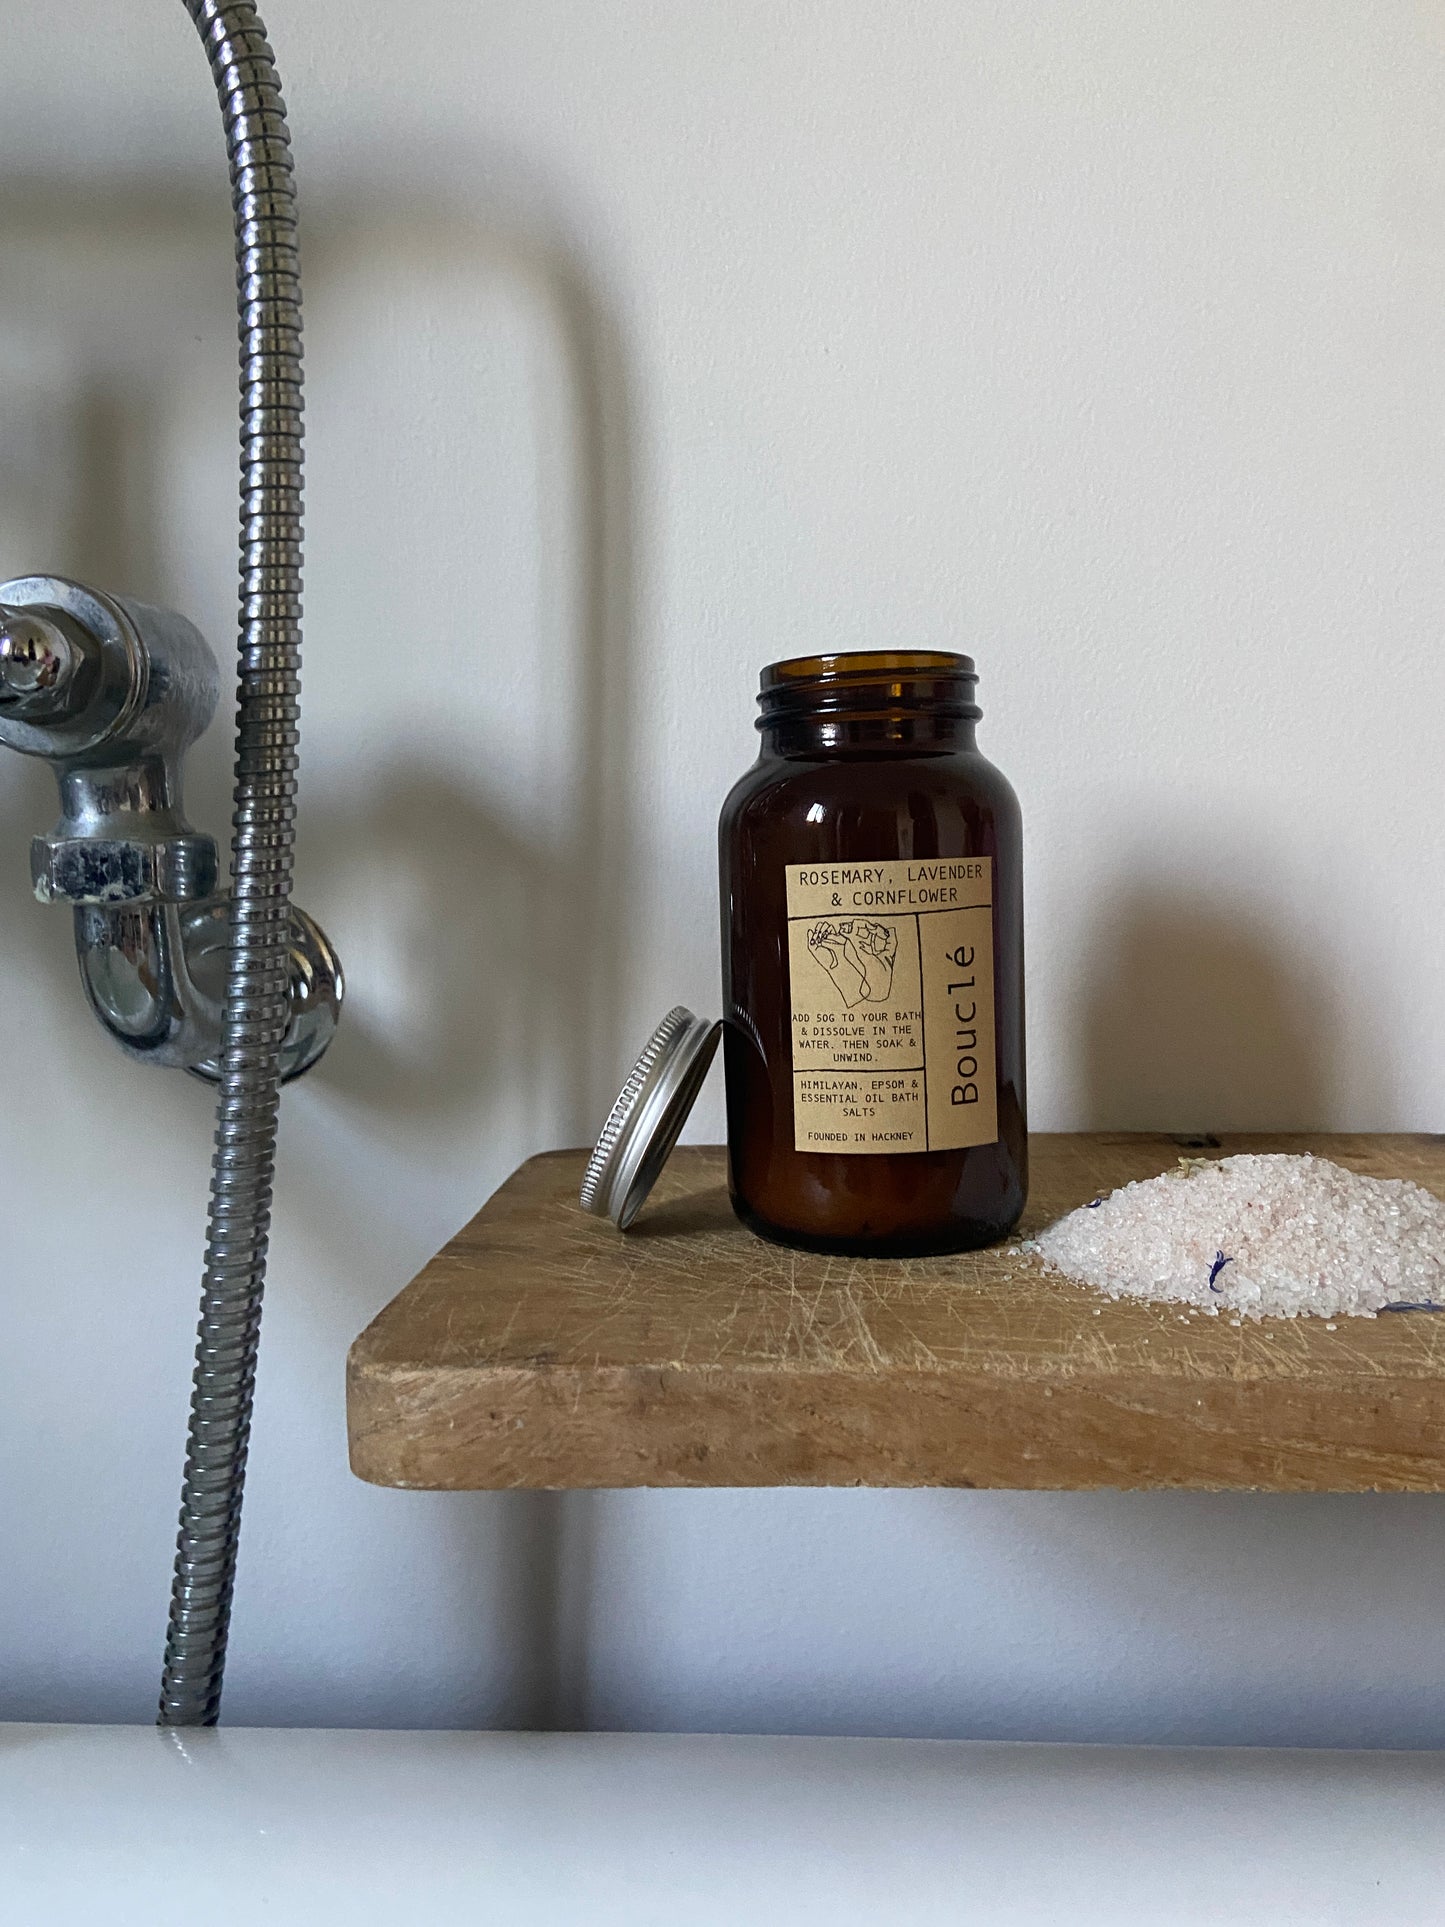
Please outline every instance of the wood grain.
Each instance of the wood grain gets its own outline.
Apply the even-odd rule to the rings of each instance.
[[[1445,1489],[1445,1314],[1404,1313],[1364,1319],[1229,1322],[1141,1304],[1115,1304],[1051,1276],[1012,1245],[943,1260],[871,1261],[814,1257],[761,1243],[734,1222],[717,1149],[678,1150],[634,1231],[625,1237],[575,1204],[584,1153],[553,1153],[528,1162],[354,1343],[348,1369],[352,1469],[372,1483],[413,1488],[838,1485],[1046,1488],[1153,1487],[1319,1491]],[[1035,1136],[1032,1197],[1020,1236],[1118,1184],[1172,1168],[1180,1157],[1252,1150],[1313,1151],[1363,1173],[1413,1179],[1445,1198],[1445,1139],[1421,1136],[1229,1136],[1210,1149],[1160,1135]]]

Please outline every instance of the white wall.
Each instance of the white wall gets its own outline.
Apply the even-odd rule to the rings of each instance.
[[[1158,4],[1156,0],[731,0],[272,3],[306,208],[311,438],[302,894],[344,948],[352,1018],[324,1071],[290,1098],[227,1711],[233,1721],[554,1723],[983,1735],[1445,1744],[1435,1624],[1445,1565],[1445,1507],[1432,1500],[827,1493],[433,1496],[369,1490],[345,1469],[342,1365],[348,1341],[527,1152],[587,1137],[638,1040],[670,1001],[718,1004],[712,830],[719,799],[748,758],[758,665],[814,645],[964,645],[980,659],[986,744],[1020,788],[1027,817],[1032,1091],[1036,1126],[1441,1126],[1441,649],[1445,483],[1445,37],[1415,4]],[[3,1060],[4,1342],[0,1349],[0,1716],[149,1718],[167,1594],[208,1168],[209,1094],[121,1062],[83,1013],[63,917],[28,902],[26,842],[51,807],[46,773],[0,763],[0,955],[8,982]],[[233,626],[233,332],[224,167],[204,63],[175,0],[2,0],[0,32],[0,572],[53,566],[187,609],[226,651]],[[195,771],[196,814],[225,823],[228,745],[218,728]],[[715,1088],[697,1134],[721,1133]]]

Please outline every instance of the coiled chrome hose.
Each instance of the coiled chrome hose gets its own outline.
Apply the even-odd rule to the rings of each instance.
[[[224,115],[235,219],[241,366],[240,634],[229,975],[199,1332],[159,1720],[162,1726],[215,1724],[219,1710],[240,1523],[271,1209],[279,1096],[278,1053],[287,1025],[288,941],[298,750],[302,532],[302,359],[294,180],[284,105],[265,29],[249,0],[184,0],[207,52]]]

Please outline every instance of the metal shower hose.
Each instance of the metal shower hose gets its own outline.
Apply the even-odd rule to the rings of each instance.
[[[207,52],[224,116],[235,220],[241,371],[241,492],[239,669],[232,858],[232,935],[200,1321],[159,1718],[161,1726],[214,1725],[219,1711],[240,1523],[271,1210],[279,1097],[278,1055],[288,1018],[288,936],[298,754],[302,535],[302,377],[300,295],[293,172],[284,106],[266,32],[250,0],[184,0]]]

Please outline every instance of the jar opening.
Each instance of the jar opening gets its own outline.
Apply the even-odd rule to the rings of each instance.
[[[904,678],[961,676],[976,682],[975,664],[969,656],[955,652],[903,650],[824,653],[787,659],[765,666],[760,677],[762,690],[806,682],[835,683],[862,677],[874,681]]]
[[[952,652],[902,650],[826,653],[783,660],[765,667],[760,677],[759,730],[787,721],[843,716],[895,718],[934,717],[978,721],[982,714],[972,697],[978,680],[972,657]]]

